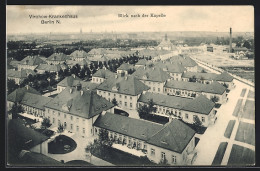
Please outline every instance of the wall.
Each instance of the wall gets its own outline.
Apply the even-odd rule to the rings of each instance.
[[[44,143],[39,144],[29,150],[32,152],[40,153],[46,155],[48,154],[48,140],[46,141],[42,142]]]
[[[94,83],[100,84],[101,83],[105,81],[105,79],[100,77],[92,77],[92,78],[91,82]]]
[[[150,92],[163,94],[163,90],[165,82],[157,82],[146,80],[139,80],[142,82],[146,85],[150,87],[150,89],[148,91]]]

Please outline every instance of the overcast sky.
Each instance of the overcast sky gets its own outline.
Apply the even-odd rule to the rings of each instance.
[[[254,10],[253,6],[17,6],[9,5],[7,8],[7,34],[18,33],[67,32],[79,32],[81,27],[83,32],[101,32],[106,31],[123,32],[156,31],[160,32],[171,31],[210,31],[227,32],[231,26],[234,32],[254,32]],[[60,19],[61,24],[41,24],[41,19],[30,19],[28,15],[51,15],[49,14],[60,15],[64,15],[68,14],[73,15],[77,15],[78,19]],[[167,17],[159,18],[141,18],[131,18],[130,14],[146,14],[150,15],[150,13],[159,14],[165,14]],[[117,14],[128,14],[129,18],[119,18]]]

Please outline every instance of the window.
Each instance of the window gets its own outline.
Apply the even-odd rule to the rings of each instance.
[[[186,112],[185,117],[187,120],[188,118],[188,114]]]
[[[58,112],[58,116],[60,116],[60,112]]]
[[[175,164],[176,164],[176,156],[173,155],[172,158],[172,163]]]
[[[58,125],[60,125],[60,120],[58,120]]]
[[[110,98],[108,98],[109,103],[110,102]]]
[[[125,102],[125,106],[127,106],[127,102]]]
[[[179,112],[179,116],[181,117],[181,112]]]
[[[110,96],[110,93],[108,93],[108,96]]]
[[[123,96],[119,95],[120,98]]]
[[[53,125],[55,122],[55,118],[53,118]]]
[[[193,115],[193,121],[195,121],[195,118],[198,116],[194,115]]]
[[[145,149],[147,149],[147,145],[145,143],[143,146],[143,149],[147,150]]]
[[[158,92],[160,92],[160,88],[158,88]]]
[[[132,108],[132,103],[130,103],[130,108]]]
[[[164,160],[165,160],[165,153],[163,152],[161,152],[161,159]]]
[[[119,104],[122,105],[122,101],[119,101]]]
[[[71,124],[71,130],[73,130],[73,124]]]
[[[85,134],[85,128],[83,128],[83,134]]]
[[[95,81],[95,78],[93,78],[93,81]]]
[[[127,96],[125,96],[125,99],[127,99]]]
[[[114,94],[114,97],[116,97],[116,94]]]
[[[151,149],[151,155],[155,155],[155,149]]]
[[[64,123],[64,128],[68,127],[67,126],[67,123],[65,121]]]
[[[73,116],[71,116],[71,120],[73,120]]]
[[[130,97],[130,100],[132,100],[132,97]]]
[[[155,91],[155,87],[153,87],[153,91]]]
[[[79,131],[79,126],[77,126],[77,131]]]
[[[99,94],[101,94],[101,91],[99,89]]]
[[[64,114],[64,118],[66,118],[66,114]]]
[[[77,123],[79,120],[79,118],[77,118]]]
[[[205,117],[202,117],[202,122],[205,122]]]
[[[102,80],[103,79],[100,79],[100,83]]]

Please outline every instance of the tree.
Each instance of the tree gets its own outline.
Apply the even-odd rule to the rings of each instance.
[[[156,109],[158,108],[154,107],[155,103],[154,104],[153,99],[150,99],[148,102],[148,104],[149,114],[153,112],[156,112]]]
[[[19,85],[15,83],[15,81],[11,79],[8,79],[7,82],[8,94],[9,94],[15,90],[19,87]]]
[[[189,77],[189,82],[196,82],[196,76],[194,74],[190,79]]]
[[[139,106],[137,110],[140,118],[142,119],[146,119],[147,118],[149,113],[149,109],[147,105],[145,105],[141,106],[143,105]]]
[[[12,115],[12,119],[17,119],[18,118],[18,114],[21,113],[25,112],[24,111],[23,107],[20,105],[22,104],[20,104],[16,102],[15,102],[10,111],[9,111]]]
[[[247,49],[251,49],[252,47],[249,41],[245,41],[243,44],[243,47],[246,47]]]
[[[158,164],[162,166],[168,166],[169,164],[168,165],[168,161],[165,157],[163,160],[162,158]]]
[[[51,124],[50,119],[46,118],[43,118],[43,120],[41,124],[41,128],[45,129],[51,126]]]
[[[195,115],[194,118],[194,123],[193,123],[195,127],[194,130],[195,128],[196,132],[200,133],[202,130],[202,123],[197,115]]]
[[[60,133],[62,133],[64,130],[64,126],[61,124],[59,124],[57,132]]]
[[[228,85],[225,83],[222,85],[226,88],[228,88]]]
[[[213,98],[212,96],[210,100],[215,103],[219,101],[219,98],[217,96],[213,96]]]
[[[114,98],[113,97],[112,102],[116,107],[118,104],[118,103],[116,99]]]

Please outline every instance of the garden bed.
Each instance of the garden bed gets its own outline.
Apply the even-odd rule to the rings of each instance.
[[[70,152],[76,149],[77,145],[75,141],[71,138],[67,136],[63,135],[60,135],[54,138],[56,139],[52,141],[53,142],[48,143],[48,152],[51,154],[65,154]]]
[[[212,164],[213,165],[221,165],[222,160],[224,156],[228,143],[226,142],[221,142],[219,146],[213,161]]]
[[[238,141],[253,145],[255,145],[255,126],[256,125],[243,122],[240,122],[238,128],[235,138],[236,141]]]
[[[134,155],[127,153],[117,149],[111,148],[107,148],[106,156],[102,155],[100,155],[98,151],[94,151],[93,155],[106,161],[115,165],[120,166],[155,166],[156,164],[149,161],[150,160],[144,157],[138,157]]]
[[[237,117],[240,111],[240,110],[242,103],[242,101],[244,100],[240,99],[238,100],[232,115]]]
[[[255,164],[255,152],[253,150],[234,144],[233,144],[232,148],[228,162],[228,165],[233,166],[247,166]]]
[[[231,134],[232,134],[233,128],[235,124],[236,121],[234,120],[230,120],[225,131],[224,135],[226,138],[230,138]]]

